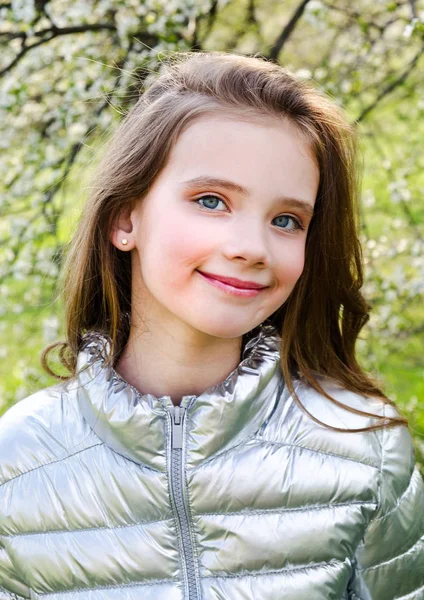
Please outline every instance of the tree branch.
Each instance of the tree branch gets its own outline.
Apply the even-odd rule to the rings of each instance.
[[[392,92],[399,86],[404,83],[407,78],[416,66],[420,57],[421,57],[424,51],[424,47],[422,47],[409,64],[407,68],[399,77],[386,87],[378,94],[377,98],[366,107],[362,111],[359,116],[355,119],[356,123],[360,123],[362,121],[368,116],[371,111],[375,109],[377,105],[381,102],[381,100],[387,96]]]
[[[39,46],[48,42],[57,37],[77,33],[81,33],[89,31],[100,31],[104,30],[117,31],[116,26],[107,23],[103,24],[99,23],[100,24],[90,24],[79,26],[59,28],[54,26],[51,28],[42,30],[36,33],[35,36],[43,35],[47,35],[49,36],[36,42],[28,46],[25,45],[26,35],[23,39],[23,43],[21,51],[16,56],[4,69],[0,71],[0,77],[1,77],[11,70],[29,51]]]
[[[417,20],[418,16],[416,4],[416,1],[414,0],[409,0],[409,1],[411,8],[412,18],[416,18]]]
[[[203,48],[199,39],[198,40],[198,35],[199,27],[201,22],[206,20],[206,27],[205,31],[203,35],[204,40],[210,33],[215,23],[217,17],[218,11],[218,0],[212,0],[211,5],[209,11],[205,14],[200,13],[196,16],[193,30],[192,39],[190,47],[192,51],[199,51]]]
[[[284,45],[290,37],[302,15],[306,7],[310,0],[303,0],[296,9],[293,14],[291,18],[280,35],[271,47],[268,57],[270,60],[276,62],[281,51]]]
[[[326,2],[325,5],[328,8],[343,14],[352,20],[359,22],[363,19],[363,15],[359,12],[354,10],[350,11],[342,7]],[[382,25],[381,25],[371,20],[366,22],[366,25],[371,28],[377,29],[380,33],[384,33],[385,29],[392,24],[398,21],[402,17],[398,16],[391,19]],[[397,8],[403,5],[397,2]]]
[[[48,34],[52,33],[56,36],[61,35],[66,35],[76,33],[81,33],[89,31],[94,31],[107,30],[116,31],[116,26],[112,24],[108,23],[95,23],[91,24],[88,24],[76,26],[72,26],[60,28],[54,25],[49,28],[35,32],[35,35],[39,36]]]
[[[26,38],[26,34],[23,32],[18,32],[8,31],[6,32],[0,32],[0,37],[6,38],[9,41],[20,38],[23,40]]]

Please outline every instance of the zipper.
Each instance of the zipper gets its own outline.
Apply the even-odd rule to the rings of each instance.
[[[171,420],[171,445],[170,468],[171,496],[173,507],[177,517],[177,523],[183,551],[182,564],[185,571],[186,588],[188,593],[187,600],[200,600],[200,593],[198,593],[198,588],[193,547],[190,530],[188,511],[184,489],[183,466],[183,431],[184,419],[186,408],[179,405],[167,406]]]

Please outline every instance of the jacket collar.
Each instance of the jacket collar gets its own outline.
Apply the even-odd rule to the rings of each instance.
[[[268,418],[280,396],[282,381],[280,365],[280,350],[281,338],[271,325],[263,325],[245,346],[241,361],[236,369],[230,373],[226,379],[197,396],[184,396],[180,405],[186,408],[186,442],[187,462],[192,466],[217,453],[237,444],[254,434]],[[134,461],[162,471],[166,469],[166,441],[169,436],[169,408],[173,406],[169,395],[158,398],[150,394],[141,394],[103,361],[110,350],[110,344],[106,336],[98,334],[78,353],[77,366],[78,399],[83,416],[100,439],[116,452]]]

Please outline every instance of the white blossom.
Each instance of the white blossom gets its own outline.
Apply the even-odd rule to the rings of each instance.
[[[56,340],[58,333],[60,324],[57,316],[53,315],[49,317],[42,320],[42,324],[43,332],[43,340],[46,345]]]

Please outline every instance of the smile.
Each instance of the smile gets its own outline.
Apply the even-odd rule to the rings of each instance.
[[[240,297],[254,297],[258,295],[268,287],[263,287],[255,289],[253,288],[245,288],[237,287],[214,278],[199,271],[197,271],[201,277],[211,285],[223,291],[229,295]]]

